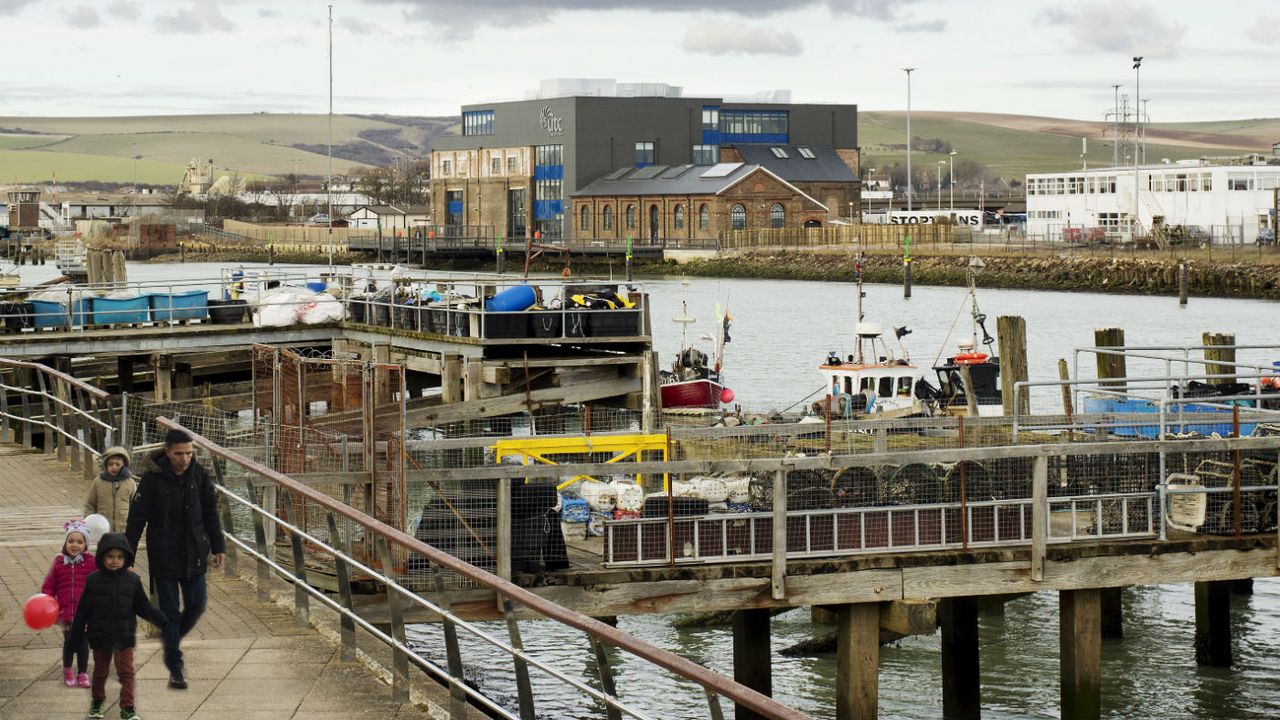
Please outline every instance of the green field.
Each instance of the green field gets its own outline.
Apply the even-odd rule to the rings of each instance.
[[[327,115],[289,114],[212,115],[64,118],[0,117],[0,182],[46,182],[56,173],[59,180],[131,183],[134,171],[133,155],[138,154],[137,181],[149,184],[176,185],[190,160],[213,161],[218,174],[237,173],[243,176],[284,176],[296,171],[306,176],[323,176],[329,167],[325,153],[328,119]],[[912,134],[920,138],[944,140],[957,151],[956,161],[971,160],[1007,180],[1020,179],[1027,173],[1080,167],[1080,136],[1089,137],[1089,166],[1110,164],[1111,152],[1105,145],[1105,125],[1068,119],[974,113],[916,112],[912,118]],[[379,164],[424,156],[434,137],[457,130],[457,118],[387,117],[333,116],[334,172],[342,176]],[[1151,161],[1270,151],[1270,144],[1280,138],[1280,118],[1158,124],[1151,125],[1147,152]],[[859,114],[859,142],[863,149],[863,166],[881,168],[905,161],[905,141],[905,113],[864,111]],[[947,155],[915,152],[912,161],[928,169]]]

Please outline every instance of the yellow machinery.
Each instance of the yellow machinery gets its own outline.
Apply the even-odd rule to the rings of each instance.
[[[607,453],[612,456],[604,462],[609,463],[660,459],[647,454],[656,452],[664,462],[668,459],[667,436],[663,434],[626,434],[622,435],[598,435],[508,438],[500,440],[493,446],[496,462],[501,463],[506,458],[517,458],[525,465],[535,462],[553,465],[561,463],[556,457],[565,455],[578,456]],[[578,475],[562,482],[557,487],[557,491],[583,479],[594,479],[585,475]],[[667,491],[668,477],[665,473],[662,477],[663,490]],[[636,482],[643,486],[643,478],[637,475]],[[575,458],[574,462],[584,462]]]

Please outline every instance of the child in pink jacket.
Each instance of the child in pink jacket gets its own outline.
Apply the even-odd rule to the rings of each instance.
[[[73,644],[70,630],[87,576],[97,570],[94,555],[89,551],[91,532],[82,520],[76,519],[64,524],[65,535],[61,553],[53,559],[53,564],[42,585],[41,592],[56,599],[59,606],[59,614],[57,622],[64,631],[63,656],[64,680],[67,687],[90,688],[90,681],[87,671],[88,651],[87,642],[82,638],[78,644]],[[76,669],[72,668],[73,655],[76,661]]]

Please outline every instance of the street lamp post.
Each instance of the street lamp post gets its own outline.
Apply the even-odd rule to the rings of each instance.
[[[907,146],[907,211],[911,212],[913,208],[913,203],[912,186],[913,180],[912,176],[911,141],[911,73],[917,68],[911,67],[903,68],[907,75],[907,109],[906,124]]]
[[[1135,108],[1134,160],[1134,179],[1135,183],[1134,196],[1134,206],[1132,215],[1130,219],[1131,231],[1131,239],[1136,241],[1138,229],[1139,197],[1139,183],[1140,179],[1139,166],[1139,155],[1137,151],[1137,144],[1140,131],[1140,118]],[[1135,98],[1140,97],[1140,69],[1143,56],[1133,56],[1133,68],[1135,72]]]
[[[936,207],[939,212],[941,209],[941,169],[948,162],[940,159],[937,163],[937,175],[936,192],[937,196]]]
[[[950,167],[949,168],[949,207],[950,211],[954,212],[954,158],[957,153],[954,149],[949,154]]]

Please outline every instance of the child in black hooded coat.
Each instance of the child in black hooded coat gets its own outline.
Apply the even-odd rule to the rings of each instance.
[[[88,577],[71,627],[72,641],[79,641],[86,633],[94,662],[91,687],[91,705],[88,718],[102,718],[106,699],[105,684],[113,660],[121,686],[120,699],[120,717],[124,720],[133,720],[138,717],[135,711],[133,652],[136,639],[136,616],[140,616],[162,629],[168,618],[148,601],[140,578],[129,569],[135,557],[125,534],[107,532],[98,543],[99,570]]]

